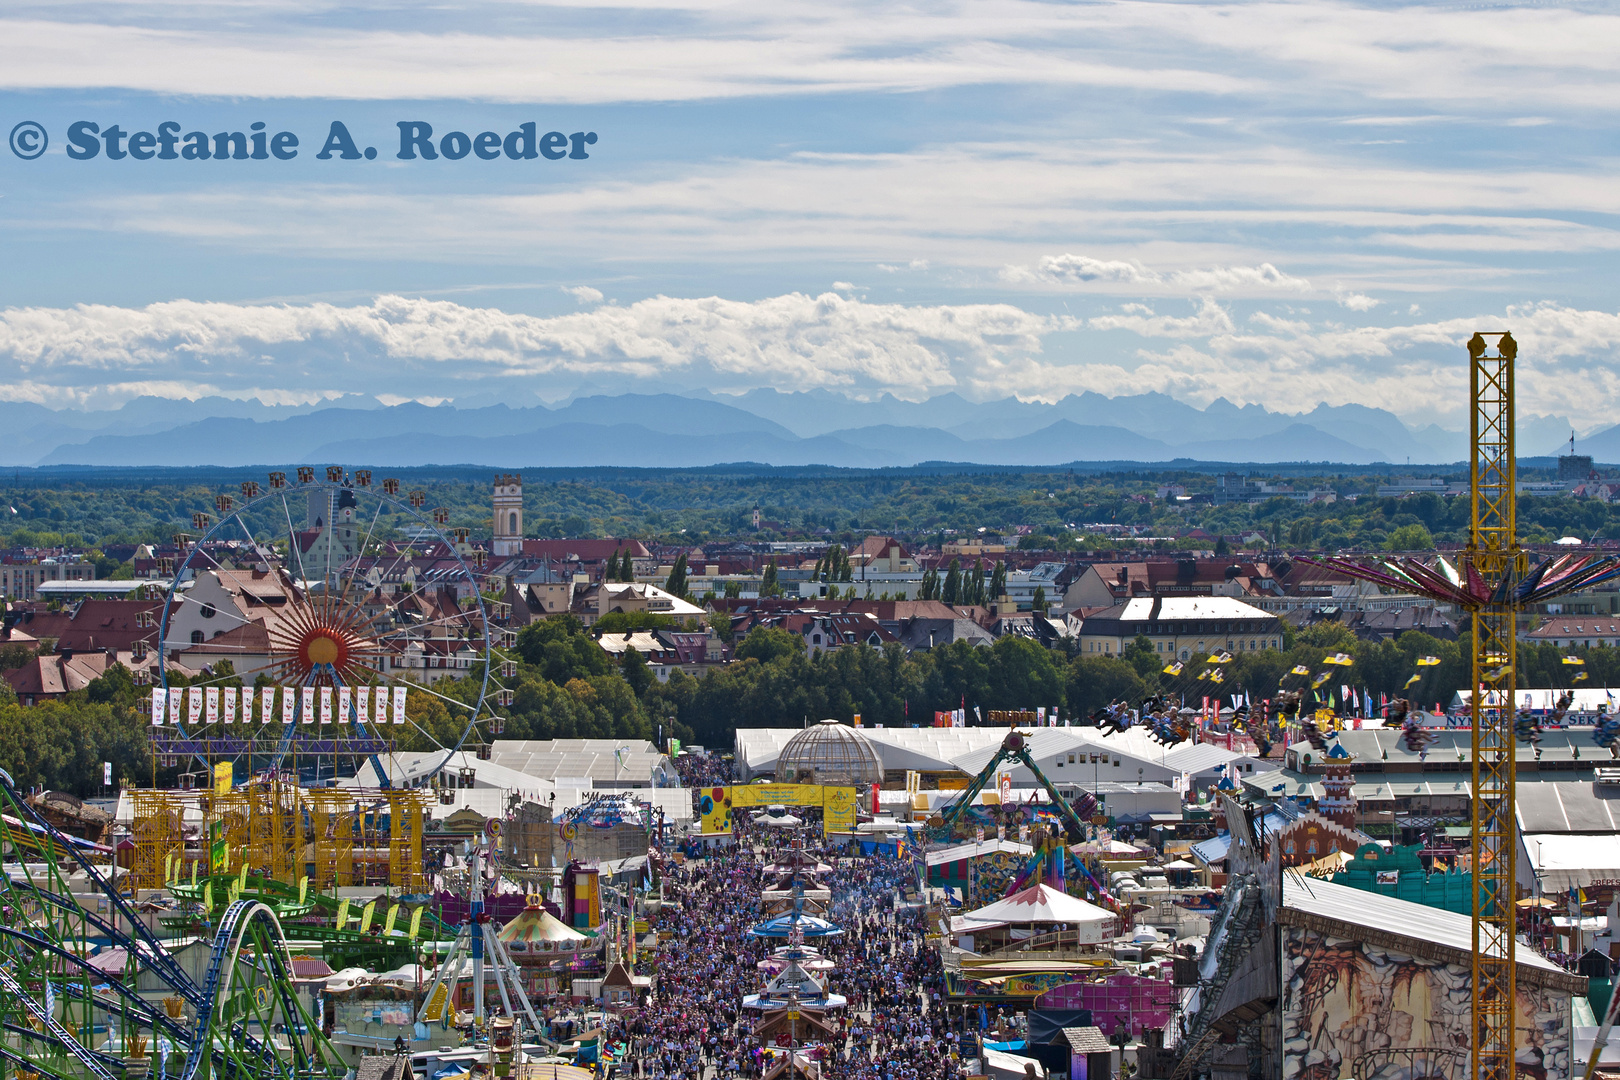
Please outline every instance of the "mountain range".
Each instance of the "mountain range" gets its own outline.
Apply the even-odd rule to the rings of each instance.
[[[914,403],[887,396],[860,402],[829,392],[792,393],[764,390],[741,395],[603,394],[580,396],[555,406],[382,404],[369,397],[353,396],[307,405],[266,405],[255,400],[138,398],[113,411],[52,410],[33,403],[0,402],[0,466],[241,466],[337,461],[385,466],[474,465],[500,468],[611,466],[695,467],[740,462],[787,466],[890,467],[932,462],[1044,466],[1093,461],[1207,461],[1260,464],[1295,462],[1448,464],[1466,458],[1466,434],[1431,425],[1412,429],[1391,412],[1359,405],[1325,405],[1293,414],[1218,399],[1201,409],[1156,392],[1111,398],[1088,392],[1049,404],[1006,399],[975,403],[953,393]],[[1569,425],[1560,417],[1520,418],[1518,444],[1528,452],[1555,452]],[[1620,425],[1584,438],[1578,449],[1601,460],[1620,461]]]

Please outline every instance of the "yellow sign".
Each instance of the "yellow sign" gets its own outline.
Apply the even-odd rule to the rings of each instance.
[[[852,787],[829,787],[824,789],[824,815],[823,819],[824,835],[839,833],[847,834],[855,831],[857,819],[857,790]]]
[[[417,938],[420,928],[423,913],[425,909],[425,905],[416,908],[412,916],[408,933],[408,937],[413,941]]]
[[[732,804],[730,788],[717,786],[703,789],[697,801],[702,833],[708,835],[727,833],[731,832],[731,808]]]
[[[428,1022],[442,1020],[449,995],[449,989],[447,983],[441,982],[436,987],[425,1007],[422,1014],[422,1022]]]
[[[809,784],[751,784],[732,787],[730,791],[732,805],[737,808],[774,805],[793,806],[823,806],[824,800],[822,786]]]
[[[230,761],[217,762],[213,770],[215,794],[222,795],[229,794],[232,789],[233,781],[234,763]]]

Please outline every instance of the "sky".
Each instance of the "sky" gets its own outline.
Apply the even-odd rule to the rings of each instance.
[[[1511,330],[1519,341],[1519,414],[1565,417],[1584,433],[1614,423],[1620,302],[1616,297],[1620,11],[1613,3],[1464,5],[1327,2],[971,2],[735,4],[689,0],[400,2],[16,2],[0,14],[0,133],[0,399],[106,409],[143,394],[307,402],[357,391],[383,399],[552,401],[586,390],[741,392],[760,387],[920,399],[951,391],[975,400],[1162,391],[1198,406],[1220,397],[1289,412],[1351,402],[1389,409],[1413,425],[1467,426],[1465,340],[1476,330]],[[154,132],[168,120],[177,132],[293,133],[291,160],[111,160],[101,131]],[[556,131],[559,158],[401,157],[401,124],[454,153],[491,131],[485,150]],[[360,156],[317,158],[338,122]]]

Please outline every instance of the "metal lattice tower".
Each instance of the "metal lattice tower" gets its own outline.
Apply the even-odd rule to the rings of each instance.
[[[1515,864],[1516,860],[1514,699],[1516,648],[1516,603],[1512,590],[1498,587],[1523,571],[1516,532],[1516,487],[1513,367],[1517,344],[1506,332],[1498,334],[1494,355],[1481,333],[1469,340],[1471,384],[1471,522],[1467,565],[1481,576],[1494,599],[1472,613],[1472,747],[1473,767],[1472,832],[1474,893],[1472,983],[1473,1058],[1470,1073],[1477,1080],[1512,1080],[1515,1069]]]

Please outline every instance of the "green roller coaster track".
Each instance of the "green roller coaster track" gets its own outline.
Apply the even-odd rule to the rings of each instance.
[[[0,1010],[0,1080],[131,1080],[151,1076],[172,1080],[341,1080],[347,1069],[296,996],[286,938],[275,910],[257,899],[236,899],[223,910],[213,931],[207,966],[199,979],[189,974],[105,877],[107,866],[54,828],[20,798],[8,774],[0,775]],[[123,979],[111,979],[90,963],[86,942],[125,948],[131,961]],[[134,970],[148,989],[135,990]]]

